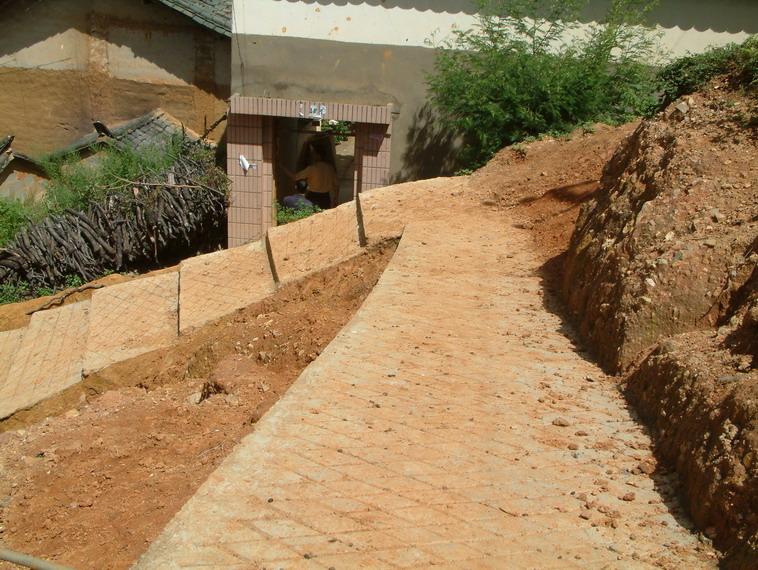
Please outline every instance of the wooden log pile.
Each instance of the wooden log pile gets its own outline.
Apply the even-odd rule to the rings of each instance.
[[[88,282],[109,272],[136,268],[157,263],[162,252],[199,245],[208,234],[222,226],[225,218],[228,185],[225,177],[218,172],[208,177],[208,169],[214,167],[199,159],[194,159],[191,152],[181,152],[169,172],[144,177],[136,181],[120,179],[102,201],[90,203],[86,211],[70,210],[51,216],[22,230],[10,244],[0,250],[0,282],[24,281],[35,286],[56,287],[64,285],[67,276],[77,275]],[[183,145],[184,149],[199,143],[187,140]]]

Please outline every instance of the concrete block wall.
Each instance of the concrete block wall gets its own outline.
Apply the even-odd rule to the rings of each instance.
[[[193,258],[181,263],[179,271],[150,276],[97,290],[90,300],[35,313],[26,328],[0,332],[0,420],[60,393],[81,381],[88,374],[138,355],[170,346],[182,334],[266,298],[276,291],[275,273],[282,283],[291,282],[355,256],[362,251],[358,241],[356,202],[352,202],[294,223],[272,229],[269,235],[269,251],[264,240],[244,246]],[[400,236],[402,226],[392,226]]]

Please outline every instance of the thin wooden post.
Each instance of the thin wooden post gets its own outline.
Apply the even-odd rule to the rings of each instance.
[[[280,285],[280,281],[276,267],[274,259],[270,240],[269,235],[269,229],[267,229],[264,236],[264,244],[270,268],[275,287],[277,290]]]
[[[367,238],[365,230],[364,222],[360,198],[360,192],[357,191],[357,184],[354,193],[354,198],[356,214],[357,230],[359,246],[362,247],[367,247]]]

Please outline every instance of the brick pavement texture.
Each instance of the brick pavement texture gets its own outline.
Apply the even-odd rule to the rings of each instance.
[[[311,273],[331,266],[360,253],[361,249],[358,244],[355,205],[351,202],[294,223],[272,228],[269,233],[273,259],[279,279],[283,283],[295,280]]]
[[[276,291],[263,242],[259,241],[248,245],[192,258],[182,262],[180,270],[180,332],[184,332],[222,317],[259,301]]]
[[[135,280],[97,290],[93,295],[91,301],[90,322],[85,361],[85,373],[95,371],[135,356],[170,345],[178,335],[178,273],[172,272]]]
[[[33,315],[27,328],[13,331],[0,342],[0,355],[15,353],[9,368],[5,381],[0,387],[0,418],[7,417],[19,409],[23,409],[66,389],[81,380],[84,350],[87,333],[90,301],[68,305],[53,311],[38,312]],[[15,340],[12,334],[17,333]]]
[[[140,570],[184,568],[560,568],[649,568],[657,561],[673,567],[715,567],[683,519],[673,516],[658,489],[664,484],[635,469],[647,457],[650,442],[610,380],[589,382],[585,378],[603,379],[599,370],[575,351],[560,318],[546,309],[537,263],[526,234],[509,228],[506,220],[487,222],[480,216],[408,225],[397,251],[373,292],[352,320],[185,505],[134,567]]]
[[[263,241],[236,248],[196,257],[182,263],[179,272],[143,278],[97,291],[93,296],[91,311],[89,302],[80,307],[83,320],[77,321],[76,331],[85,337],[83,373],[87,374],[124,360],[168,345],[176,339],[179,332],[186,332],[263,299],[275,290]],[[358,246],[355,204],[349,203],[304,220],[271,230],[272,255],[282,282],[292,281],[345,260],[362,252]],[[461,195],[465,178],[432,180],[410,183],[375,190],[364,195],[364,216],[371,243],[400,236],[406,223],[417,214],[425,218],[448,217],[449,197]],[[34,344],[22,343],[26,328],[0,335],[0,393],[5,395],[0,407],[4,418],[54,395],[82,378],[81,370],[76,375],[66,366],[58,367],[57,377],[47,380],[45,390],[25,376],[50,367],[50,359],[44,356],[38,364],[33,360],[41,355]],[[58,308],[47,311],[47,317],[36,317],[38,323],[30,338],[44,336],[39,324],[55,325],[60,317],[64,322],[70,310],[58,315]],[[80,351],[81,343],[70,339],[65,341]],[[76,351],[74,361],[79,365],[81,353]],[[12,379],[9,372],[15,365],[17,369]],[[87,314],[91,315],[91,326],[87,322]]]

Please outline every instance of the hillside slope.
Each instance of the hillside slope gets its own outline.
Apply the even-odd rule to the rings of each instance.
[[[758,558],[758,289],[758,134],[755,129],[758,104],[753,96],[731,89],[727,80],[714,81],[704,91],[677,101],[655,118],[643,122],[621,146],[606,167],[599,192],[582,209],[568,250],[562,292],[580,334],[606,368],[623,372],[627,396],[657,435],[658,455],[680,473],[694,521],[729,554],[727,567],[748,568]]]

